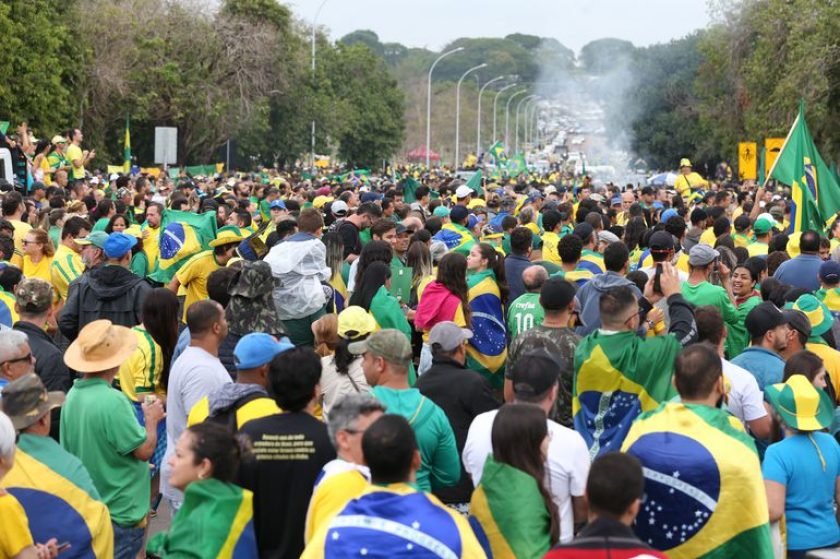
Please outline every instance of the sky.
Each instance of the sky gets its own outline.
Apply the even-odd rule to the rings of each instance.
[[[377,33],[382,42],[398,42],[411,47],[424,47],[436,51],[458,37],[501,37],[516,32],[554,38],[578,53],[585,44],[595,39],[610,37],[628,40],[641,47],[678,38],[709,24],[706,0],[412,0],[280,0],[291,7],[296,16],[305,22],[311,22],[323,1],[323,7],[317,22],[327,28],[331,38],[335,40],[354,30],[369,29]]]

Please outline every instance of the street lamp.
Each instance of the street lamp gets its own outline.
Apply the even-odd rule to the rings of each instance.
[[[506,76],[498,76],[488,81],[479,89],[477,111],[477,124],[476,157],[480,156],[481,150],[481,109],[482,95],[485,89],[491,84],[503,79]]]
[[[315,80],[316,48],[316,23],[322,9],[327,0],[322,0],[316,12],[312,22],[311,43],[311,71],[313,86],[314,88]],[[316,122],[314,116],[311,122],[311,165],[310,169],[314,172],[315,142],[315,138]]]
[[[464,72],[458,81],[456,87],[456,99],[455,148],[455,169],[457,170],[459,164],[460,118],[460,89],[463,81],[471,72],[487,67],[486,62],[473,67]]]
[[[516,82],[514,82],[500,89],[494,97],[493,108],[493,142],[495,143],[497,140],[497,130],[496,126],[497,108],[497,103],[498,99],[502,93],[509,89],[518,85]]]
[[[430,153],[431,131],[431,97],[432,93],[431,88],[432,80],[432,73],[436,65],[445,57],[460,51],[464,50],[464,47],[458,47],[442,54],[434,61],[430,68],[428,75],[427,102],[426,145],[425,144],[426,154],[426,167],[430,169]]]
[[[508,99],[506,104],[505,115],[505,152],[509,154],[509,115],[510,105],[513,99],[519,95],[528,91],[528,89],[527,88],[514,92]]]
[[[539,133],[538,124],[538,117],[540,110],[539,103],[534,103],[532,113],[529,120],[528,130],[529,140],[532,146],[537,143],[537,137]]]
[[[536,97],[537,96],[532,94],[522,98],[517,104],[515,112],[515,146],[514,153],[518,153],[519,149],[519,112],[522,105],[525,102]]]
[[[524,132],[523,139],[524,143],[530,143],[529,139],[530,121],[529,114],[533,106],[539,101],[540,97],[536,94],[532,99],[528,100],[525,104],[524,109],[524,127],[523,125]]]

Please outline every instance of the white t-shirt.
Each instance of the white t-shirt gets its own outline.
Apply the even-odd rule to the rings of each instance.
[[[756,420],[766,416],[767,412],[763,404],[763,394],[758,385],[756,378],[746,370],[722,358],[723,373],[730,385],[727,409],[746,426],[747,422]]]
[[[548,489],[559,510],[561,534],[560,541],[564,543],[572,541],[574,533],[574,518],[571,497],[579,497],[584,495],[590,464],[589,452],[584,440],[578,433],[551,420],[547,420],[550,440],[546,465]],[[471,475],[474,486],[478,487],[486,459],[492,453],[491,432],[497,409],[476,416],[470,426],[462,457],[466,471]]]
[[[231,377],[218,358],[198,347],[190,346],[183,351],[172,365],[168,382],[166,408],[167,408],[166,427],[167,447],[161,470],[161,492],[168,499],[179,501],[183,499],[183,494],[169,485],[168,481],[172,470],[168,464],[170,456],[174,455],[178,439],[186,427],[188,414],[198,401],[223,385],[232,382]]]

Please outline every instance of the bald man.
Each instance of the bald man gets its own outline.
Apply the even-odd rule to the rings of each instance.
[[[526,268],[522,273],[522,279],[526,291],[510,304],[508,311],[508,330],[512,339],[521,333],[541,324],[544,318],[544,312],[539,300],[541,288],[549,276],[545,268],[539,265],[534,265]]]
[[[622,211],[617,216],[617,224],[623,226],[630,220],[630,208],[636,201],[635,194],[631,191],[624,191],[621,196],[621,201]]]

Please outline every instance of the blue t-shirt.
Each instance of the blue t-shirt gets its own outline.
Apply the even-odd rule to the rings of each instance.
[[[840,541],[840,529],[835,518],[833,505],[836,479],[840,474],[840,446],[834,438],[826,433],[814,431],[811,435],[819,447],[826,464],[824,471],[814,444],[806,434],[796,434],[768,447],[762,467],[763,477],[767,480],[779,483],[786,487],[785,512],[787,527],[787,547],[792,550],[804,550],[832,546]]]
[[[784,370],[785,362],[777,353],[759,346],[750,346],[731,360],[732,363],[750,372],[756,379],[760,389],[763,391],[765,386],[782,382]]]

